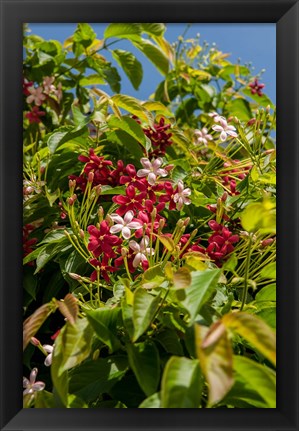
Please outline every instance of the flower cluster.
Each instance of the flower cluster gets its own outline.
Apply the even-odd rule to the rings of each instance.
[[[237,190],[236,191],[237,181],[240,180],[244,180],[247,174],[251,167],[251,166],[247,165],[242,167],[238,166],[240,163],[240,161],[236,159],[237,160],[233,160],[224,162],[223,167],[225,168],[222,174],[222,182],[225,187],[229,187],[230,193],[232,195],[237,195],[241,193]]]
[[[256,78],[252,83],[249,84],[250,89],[252,94],[257,94],[261,97],[263,95],[262,90],[265,86],[265,84],[260,84]]]
[[[206,251],[210,258],[215,261],[218,266],[221,266],[221,263],[226,259],[229,254],[233,252],[234,248],[233,244],[237,243],[239,240],[239,236],[234,234],[228,229],[222,225],[213,220],[208,222],[210,228],[212,229],[213,233],[208,239],[209,244]]]
[[[170,130],[171,124],[165,124],[165,119],[162,117],[159,122],[154,124],[152,128],[144,128],[143,130],[145,134],[151,141],[152,146],[154,150],[148,155],[151,157],[164,156],[166,152],[167,147],[172,144],[171,138],[172,134],[166,131]]]

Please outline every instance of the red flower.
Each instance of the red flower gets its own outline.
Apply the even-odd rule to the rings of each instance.
[[[171,138],[172,134],[167,132],[170,128],[172,124],[165,124],[165,119],[161,118],[159,122],[154,124],[153,128],[148,128],[142,129],[147,137],[150,138],[152,145],[154,149],[149,155],[150,158],[156,156],[164,156],[166,152],[167,147],[172,144]]]
[[[141,222],[143,225],[143,227],[135,231],[135,237],[138,238],[144,237],[143,236],[145,232],[145,235],[150,236],[152,229],[152,225],[153,227],[153,233],[157,233],[159,226],[159,222],[157,219],[152,223],[150,215],[145,211],[139,211],[137,220]],[[153,236],[153,243],[155,240],[155,236]]]
[[[23,94],[27,96],[31,95],[30,94],[30,91],[29,93],[28,88],[32,87],[34,84],[34,82],[32,81],[27,81],[27,79],[23,78]]]
[[[43,111],[40,111],[38,106],[33,106],[30,112],[26,113],[25,116],[25,117],[29,119],[30,124],[33,123],[39,123],[41,122],[40,117],[44,116],[47,114]]]
[[[265,84],[260,84],[256,78],[252,83],[249,84],[249,86],[251,89],[251,93],[253,94],[257,94],[261,97],[263,94],[261,90],[265,87]]]
[[[113,272],[117,271],[117,268],[110,265],[109,264],[109,257],[105,255],[104,255],[100,261],[96,259],[95,258],[90,260],[91,264],[96,267],[100,267],[100,277],[104,278],[109,284],[110,281],[110,276],[109,278],[108,272]],[[97,270],[94,270],[91,275],[90,277],[91,281],[93,281],[97,280]]]
[[[135,187],[140,191],[145,191],[146,189],[145,179],[142,178],[142,179],[137,176],[137,174],[135,166],[131,164],[129,164],[125,167],[124,172],[127,174],[122,176],[121,175],[119,183],[122,185],[130,186],[130,185]]]
[[[111,258],[116,256],[115,252],[113,251],[113,247],[118,246],[122,243],[122,239],[110,234],[110,228],[106,221],[102,221],[100,225],[100,229],[92,225],[88,227],[88,231],[90,235],[88,247],[88,250],[92,252],[95,257],[99,257],[103,253]]]
[[[172,184],[168,181],[165,181],[164,183],[164,187],[166,194],[160,196],[159,198],[159,202],[164,203],[164,204],[168,202],[169,204],[169,210],[173,210],[176,209],[176,204],[174,201],[174,196],[176,193],[176,192],[173,188]]]
[[[209,224],[211,228],[215,231],[208,240],[209,244],[206,250],[211,259],[215,260],[216,264],[220,264],[221,259],[222,260],[229,254],[234,250],[233,244],[239,241],[239,235],[233,235],[231,231],[215,222],[214,221],[214,225],[210,220]],[[221,229],[218,228],[221,227]]]
[[[113,202],[121,206],[115,212],[121,216],[125,214],[126,212],[131,210],[134,212],[140,211],[144,209],[144,201],[146,197],[146,192],[142,192],[137,195],[136,193],[136,189],[131,185],[129,185],[126,189],[126,196],[121,195],[115,196],[112,198]]]
[[[93,185],[97,185],[100,184],[105,185],[109,183],[108,177],[110,176],[111,172],[108,167],[112,165],[112,161],[106,160],[102,157],[96,156],[92,147],[89,151],[89,157],[82,155],[81,154],[78,158],[81,162],[86,163],[85,168],[84,166],[84,171],[87,176],[91,171],[94,175],[93,180]]]

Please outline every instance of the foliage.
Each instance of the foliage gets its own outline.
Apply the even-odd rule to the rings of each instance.
[[[164,37],[165,24],[109,24],[100,40],[90,25],[81,23],[64,44],[27,33],[24,37],[24,189],[24,374],[31,377],[24,380],[24,406],[39,408],[233,408],[275,408],[276,323],[275,222],[276,179],[275,107],[262,91],[263,85],[248,66],[230,63],[226,54],[195,39],[178,41],[173,47]],[[162,75],[163,79],[148,101],[143,101],[121,93],[120,68],[125,72],[135,89],[139,89],[143,76],[143,65],[133,53],[113,46],[123,39],[129,41]],[[104,58],[107,51],[111,51],[113,63]],[[35,382],[37,367],[42,382]],[[106,84],[112,95],[102,89]]]

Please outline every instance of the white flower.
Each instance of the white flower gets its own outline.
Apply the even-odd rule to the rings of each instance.
[[[33,87],[29,87],[28,90],[30,93],[30,95],[26,98],[26,102],[29,104],[34,102],[36,106],[41,106],[41,105],[46,98],[46,97],[43,93],[43,88],[41,87],[36,88],[32,86]]]
[[[144,168],[137,171],[137,176],[140,177],[147,177],[148,183],[151,185],[155,185],[156,180],[158,175],[164,177],[168,175],[168,172],[164,169],[163,169],[159,167],[163,164],[163,160],[162,158],[158,158],[156,159],[152,162],[150,162],[148,158],[142,158],[140,161]]]
[[[226,119],[222,116],[220,116],[217,112],[213,112],[208,114],[212,119],[213,117],[214,122],[216,122],[216,123],[220,121],[221,119],[225,120]]]
[[[111,218],[116,224],[110,228],[110,232],[113,234],[120,232],[121,232],[121,234],[125,239],[129,239],[131,235],[131,229],[138,229],[142,227],[142,223],[138,221],[134,222],[132,222],[134,215],[133,211],[128,211],[124,216],[124,218],[115,213],[111,214],[110,216]]]
[[[190,188],[188,188],[184,189],[184,185],[182,181],[180,179],[178,182],[178,187],[177,185],[178,190],[176,194],[175,192],[174,199],[173,197],[175,203],[177,203],[177,209],[180,210],[181,210],[184,204],[188,205],[191,204],[191,200],[187,197],[191,195],[191,191]]]
[[[43,81],[44,91],[45,94],[48,94],[55,91],[56,89],[56,88],[53,84],[53,83],[55,79],[52,75],[52,77],[47,77],[49,76],[45,77]]]
[[[237,137],[238,136],[236,132],[235,133],[236,128],[234,126],[228,125],[226,120],[222,117],[219,119],[220,125],[216,125],[212,126],[212,129],[218,132],[220,132],[220,140],[224,142],[227,138],[228,135],[233,137]]]
[[[38,371],[38,369],[37,368],[33,368],[30,374],[30,376],[29,380],[25,377],[23,377],[23,387],[25,390],[23,391],[23,395],[30,394],[34,394],[34,392],[42,391],[45,387],[45,383],[40,381],[35,382]]]
[[[48,353],[47,357],[45,359],[44,363],[46,366],[50,366],[52,363],[52,356],[54,348],[54,344],[53,346],[49,345],[43,345],[43,349]]]
[[[201,130],[197,129],[194,132],[195,137],[196,139],[196,143],[198,144],[203,143],[201,144],[207,145],[209,140],[210,141],[214,139],[213,138],[212,135],[208,134],[208,132],[207,128],[203,127]]]
[[[139,266],[142,261],[147,261],[147,257],[149,254],[153,254],[153,249],[152,251],[150,247],[148,247],[149,242],[149,238],[150,237],[146,236],[140,241],[139,245],[136,241],[133,240],[129,242],[129,247],[134,251],[135,255],[135,257],[133,261],[133,267],[136,268]]]

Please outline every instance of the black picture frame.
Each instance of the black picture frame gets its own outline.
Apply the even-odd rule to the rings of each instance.
[[[1,93],[1,143],[0,147],[1,179],[1,216],[0,223],[1,271],[0,310],[1,328],[0,340],[1,346],[1,430],[124,430],[253,430],[265,429],[290,431],[298,430],[298,310],[299,306],[298,297],[298,204],[299,200],[298,187],[298,134],[299,112],[298,104],[299,50],[299,3],[294,0],[169,0],[155,1],[117,0],[101,1],[51,0],[1,0]],[[22,208],[22,53],[22,26],[23,22],[144,22],[277,23],[277,92],[278,204],[278,309],[277,326],[278,352],[277,395],[278,403],[276,409],[174,409],[170,412],[160,409],[102,409],[98,410],[80,409],[22,409],[21,321],[22,313],[22,252],[21,248]]]

